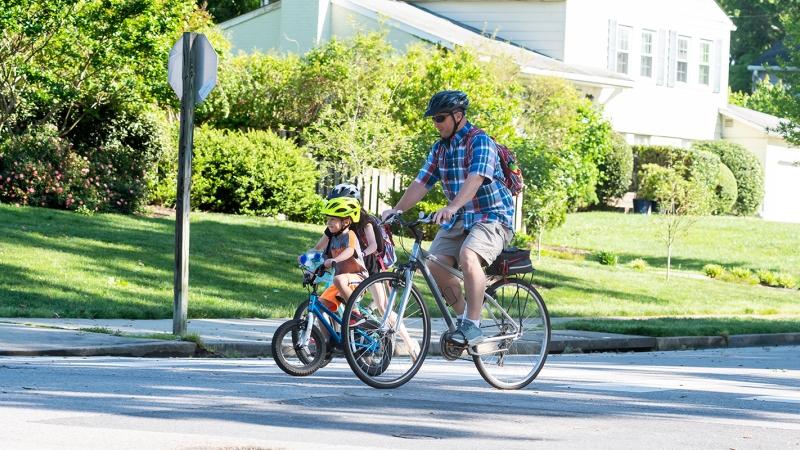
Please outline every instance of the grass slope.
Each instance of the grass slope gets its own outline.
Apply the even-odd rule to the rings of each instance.
[[[155,319],[172,317],[174,253],[174,219],[115,215],[82,216],[75,213],[37,208],[17,208],[0,204],[0,317],[51,317],[55,312],[62,317]],[[322,227],[259,218],[193,213],[191,217],[190,292],[189,316],[193,318],[214,317],[290,317],[296,305],[308,296],[301,286],[302,276],[295,262],[296,255],[315,244],[322,232]]]

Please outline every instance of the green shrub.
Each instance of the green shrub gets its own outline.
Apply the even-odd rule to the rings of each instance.
[[[633,169],[633,154],[631,148],[619,133],[612,133],[612,144],[608,153],[598,163],[598,168],[600,172],[599,178],[596,187],[596,194],[601,203],[606,204],[609,200],[621,198],[630,188]]]
[[[715,197],[713,214],[722,215],[731,212],[735,204],[738,194],[736,180],[730,169],[724,163],[719,163],[719,174],[715,191]]]
[[[775,276],[775,285],[785,288],[792,288],[796,286],[796,281],[792,275],[787,273],[780,273]]]
[[[775,274],[767,270],[762,270],[756,271],[756,276],[759,280],[759,283],[766,286],[775,286],[776,278]]]
[[[315,184],[319,177],[314,161],[304,155],[302,150],[290,141],[281,138],[272,132],[254,131],[244,133],[201,127],[194,131],[194,152],[191,201],[193,208],[215,212],[267,216],[282,214],[293,220],[321,222],[322,199],[315,192]]]
[[[711,141],[695,141],[691,148],[709,151],[719,156],[721,161],[730,169],[736,179],[737,187],[737,199],[733,209],[734,213],[747,216],[755,214],[763,201],[764,193],[764,183],[762,167],[757,157],[742,146],[738,144],[720,140]]]
[[[736,267],[729,269],[729,273],[733,276],[737,278],[745,279],[751,277],[752,273],[749,269],[740,267]]]
[[[102,147],[78,152],[67,139],[59,138],[54,127],[46,127],[0,142],[0,200],[13,204],[75,210],[132,212],[144,201],[145,191],[144,170],[129,165],[130,161],[120,156],[125,153]]]
[[[633,260],[628,263],[628,266],[634,269],[641,271],[645,270],[649,265],[648,265],[647,261],[644,260],[640,258],[638,258]]]
[[[520,232],[516,232],[510,244],[510,246],[516,247],[522,249],[529,248],[532,243],[535,242],[535,238],[524,233]]]
[[[714,278],[717,279],[721,278],[725,271],[724,267],[720,265],[714,264],[706,264],[702,269],[703,273],[710,278]]]
[[[632,146],[634,157],[634,173],[638,175],[645,165],[652,164],[667,168],[673,168],[685,178],[710,192],[714,192],[718,182],[720,158],[714,154],[701,149],[697,150],[668,146]],[[637,178],[634,183],[636,190],[640,191],[641,180]]]
[[[618,256],[614,252],[606,251],[601,251],[596,253],[595,257],[596,256],[601,265],[616,266],[618,262]]]

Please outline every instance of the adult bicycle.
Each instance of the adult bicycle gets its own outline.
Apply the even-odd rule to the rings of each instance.
[[[433,223],[432,214],[409,223],[398,214],[392,214],[386,222],[397,222],[412,233],[415,241],[407,263],[396,265],[394,271],[375,274],[363,281],[352,293],[342,315],[347,317],[363,305],[375,304],[374,319],[378,324],[365,327],[345,322],[342,326],[342,334],[344,354],[352,370],[364,383],[379,389],[397,388],[412,379],[422,366],[431,344],[431,320],[427,305],[415,283],[414,276],[418,271],[431,292],[447,327],[438,342],[440,354],[449,361],[471,358],[482,377],[491,385],[499,389],[520,389],[531,383],[542,369],[546,359],[551,334],[549,317],[544,300],[523,274],[513,275],[488,275],[481,316],[481,328],[485,338],[481,343],[471,347],[458,345],[450,341],[449,336],[456,331],[456,323],[425,261],[432,261],[463,281],[463,274],[421,247],[423,235],[418,226]],[[419,343],[420,349],[418,358],[392,355],[398,331],[402,326]],[[371,370],[368,361],[385,354],[380,371]]]

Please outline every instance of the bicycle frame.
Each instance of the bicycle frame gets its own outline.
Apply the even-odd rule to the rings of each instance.
[[[405,277],[405,286],[398,310],[398,317],[393,326],[385,326],[389,315],[384,315],[380,325],[381,330],[392,330],[396,332],[403,319],[406,305],[411,292],[409,288],[413,282],[413,277],[416,271],[420,271],[430,290],[450,331],[455,331],[456,327],[448,309],[447,305],[425,261],[431,261],[448,271],[452,275],[463,281],[464,277],[462,272],[457,270],[422,248],[421,243],[421,233],[414,228],[414,224],[407,224],[400,218],[402,224],[412,230],[415,235],[415,241],[408,262],[398,266],[396,272],[404,271]],[[501,322],[491,309],[491,305],[502,313],[502,318],[504,322],[512,326],[512,331],[516,338],[521,337],[523,331],[520,324],[515,323],[514,319],[501,307],[491,295],[484,293],[483,307],[491,319],[497,324]],[[391,311],[395,303],[397,291],[392,289],[388,299],[386,310]],[[504,334],[500,336],[484,338],[483,343],[497,342],[509,339],[509,334]]]
[[[303,347],[307,346],[310,339],[311,331],[316,320],[319,320],[328,332],[329,337],[333,339],[336,345],[341,344],[341,336],[333,327],[330,322],[326,319],[325,315],[332,318],[337,324],[341,325],[342,321],[338,314],[332,311],[323,305],[318,300],[318,296],[317,292],[318,286],[317,280],[315,279],[312,291],[309,297],[308,318],[309,322],[302,336],[300,343]],[[332,283],[332,279],[328,279],[326,285],[326,290]]]

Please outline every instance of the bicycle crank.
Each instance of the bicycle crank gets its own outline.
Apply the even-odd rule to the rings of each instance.
[[[439,343],[441,355],[447,360],[454,361],[462,356],[467,347],[465,346],[460,346],[448,341],[448,333],[443,333]]]

